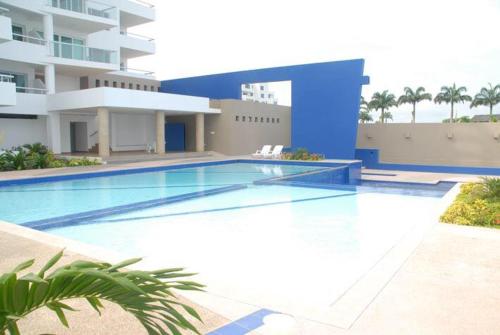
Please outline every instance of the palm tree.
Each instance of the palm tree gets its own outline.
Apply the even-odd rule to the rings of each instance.
[[[391,107],[396,106],[397,106],[397,102],[395,96],[387,91],[388,90],[384,90],[382,93],[378,92],[374,93],[371,100],[368,106],[372,109],[379,110],[379,108],[381,112],[380,117],[381,122],[384,123],[385,119],[385,115],[384,112]]]
[[[490,82],[489,88],[483,87],[478,94],[475,95],[472,101],[470,106],[471,108],[479,106],[489,106],[490,121],[493,121],[493,108],[496,104],[500,103],[500,84],[493,87]]]
[[[404,95],[400,96],[398,100],[398,105],[404,104],[409,103],[407,104],[412,104],[413,108],[412,113],[412,123],[415,123],[416,117],[416,104],[424,100],[432,100],[432,95],[429,93],[425,93],[425,88],[419,87],[414,91],[409,87],[404,87]]]
[[[360,106],[359,119],[361,122],[362,123],[373,121],[373,119],[371,115],[369,114],[370,112],[370,108],[368,102],[363,98],[365,97],[361,96]]]
[[[385,113],[384,111],[384,119],[387,123],[387,120],[389,120],[393,121],[393,116],[391,112],[386,111]]]
[[[434,102],[439,104],[443,103],[451,104],[450,123],[454,123],[454,104],[458,103],[462,103],[466,101],[470,101],[473,99],[469,95],[463,94],[467,91],[466,87],[456,87],[456,84],[454,82],[453,86],[445,86],[441,87],[441,92],[434,98]]]

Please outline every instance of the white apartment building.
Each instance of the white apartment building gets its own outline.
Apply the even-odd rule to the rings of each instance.
[[[159,153],[165,152],[165,121],[168,116],[191,116],[196,127],[196,151],[204,151],[204,115],[221,113],[209,107],[209,99],[205,98],[163,93],[159,92],[160,83],[151,72],[132,69],[127,66],[131,58],[152,55],[155,51],[155,41],[151,38],[135,35],[128,30],[133,27],[156,20],[154,6],[140,0],[0,0],[0,148],[8,148],[26,143],[41,142],[48,145],[54,153],[85,152],[95,150],[103,157],[109,156],[110,152],[144,150],[151,146]]]
[[[276,98],[274,93],[269,90],[269,83],[255,83],[253,84],[242,84],[242,100],[247,101],[251,101],[264,103],[271,104],[277,104],[278,102]]]

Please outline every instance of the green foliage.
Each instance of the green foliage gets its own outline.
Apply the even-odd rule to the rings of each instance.
[[[489,89],[485,87],[481,88],[480,92],[475,95],[472,101],[470,106],[471,108],[481,106],[485,106],[489,107],[490,121],[493,122],[493,108],[496,104],[500,103],[500,84],[493,87],[490,82]]]
[[[382,92],[378,92],[374,93],[370,102],[369,103],[369,108],[372,109],[381,111],[380,118],[380,122],[384,123],[386,119],[385,118],[386,114],[385,113],[390,107],[397,106],[397,102],[395,96],[386,90]]]
[[[444,103],[451,105],[450,117],[449,119],[452,124],[454,121],[454,105],[458,103],[463,103],[466,101],[472,101],[472,98],[468,95],[465,94],[467,90],[466,87],[457,87],[454,82],[453,86],[445,86],[441,87],[441,92],[434,97],[434,102],[439,104]]]
[[[118,305],[131,314],[142,324],[149,334],[180,334],[180,330],[188,330],[199,334],[195,327],[188,321],[181,310],[201,321],[200,317],[194,309],[187,305],[180,303],[174,295],[173,290],[201,291],[203,286],[195,282],[181,279],[194,275],[185,272],[180,268],[165,269],[154,271],[122,270],[136,263],[141,259],[131,259],[115,265],[104,263],[85,261],[76,261],[46,274],[61,258],[64,253],[60,252],[47,262],[38,273],[18,274],[35,264],[33,259],[20,264],[13,270],[0,276],[0,335],[8,333],[14,335],[20,334],[17,322],[37,309],[48,308],[56,314],[62,324],[69,328],[65,313],[76,311],[64,302],[71,299],[85,299],[100,315],[103,308],[101,301],[107,301]]]
[[[424,100],[432,100],[432,95],[429,93],[425,93],[425,88],[419,87],[414,91],[409,87],[405,87],[403,95],[399,97],[398,102],[397,100],[398,105],[406,104],[410,104],[413,106],[412,115],[412,123],[415,123],[416,117],[416,104]]]
[[[468,116],[463,116],[455,120],[459,123],[470,123],[471,121],[470,117]]]
[[[26,144],[21,147],[14,148],[13,150],[8,150],[0,154],[0,171],[22,170],[31,169],[40,169],[61,167],[65,167],[97,165],[99,163],[85,157],[80,159],[73,159],[69,160],[63,159],[56,159],[54,155],[47,147],[40,143],[36,143],[32,144]]]
[[[316,161],[323,160],[325,156],[318,154],[314,154],[309,153],[307,149],[303,148],[299,148],[294,152],[289,153],[285,153],[282,155],[282,159],[287,160],[299,160],[312,161]]]
[[[440,221],[445,222],[466,225],[473,225],[495,227],[500,228],[500,178],[483,178],[480,183],[468,183],[461,186],[461,191],[454,202],[441,217]]]

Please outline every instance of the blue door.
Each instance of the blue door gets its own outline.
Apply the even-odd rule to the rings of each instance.
[[[165,151],[185,151],[185,123],[165,123]]]

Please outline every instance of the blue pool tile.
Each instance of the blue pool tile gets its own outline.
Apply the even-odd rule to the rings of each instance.
[[[264,325],[263,319],[267,316],[273,314],[278,314],[280,313],[267,309],[261,309],[253,313],[243,317],[230,323],[207,334],[208,335],[243,335],[248,333]]]

